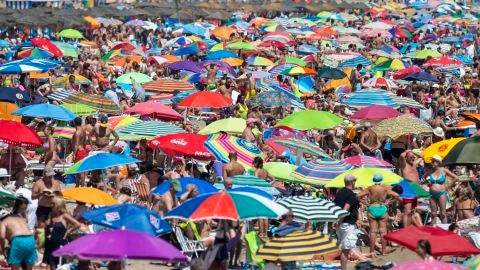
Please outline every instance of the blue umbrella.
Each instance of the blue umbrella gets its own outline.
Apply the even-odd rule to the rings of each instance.
[[[451,56],[461,61],[466,65],[473,65],[474,63],[473,59],[468,56],[460,54],[455,54]]]
[[[10,62],[2,65],[0,65],[0,74],[16,74],[34,72],[44,72],[59,65],[52,61],[36,59],[24,59]]]
[[[446,43],[455,43],[460,41],[460,38],[457,36],[450,36],[448,37],[442,37],[440,40],[441,42]]]
[[[64,121],[71,121],[77,117],[77,115],[65,108],[61,106],[50,104],[34,104],[36,105],[31,105],[24,107],[11,113],[14,115],[18,115],[32,117],[43,118],[47,118],[59,120]]]
[[[140,161],[132,157],[121,154],[103,153],[98,153],[93,155],[88,156],[79,162],[75,163],[71,168],[64,173],[67,174],[75,174],[88,171],[104,169],[116,166],[131,164],[136,163]]]
[[[269,91],[265,92],[262,92],[254,96],[248,100],[248,103],[254,104],[259,106],[263,106],[267,108],[283,107],[287,106],[291,104],[291,99],[288,95],[283,92]]]
[[[237,58],[238,56],[238,55],[228,50],[219,50],[210,53],[206,55],[206,59],[209,60],[220,60],[226,58]]]
[[[188,91],[182,92],[178,94],[174,97],[173,96],[172,101],[174,104],[178,104],[180,101],[189,96],[192,94],[198,92],[195,90],[190,90],[192,91]]]
[[[190,23],[192,24],[187,24],[183,26],[184,33],[189,33],[198,36],[204,37],[207,30],[207,29],[198,24],[194,23]]]
[[[230,189],[229,191],[238,192],[244,192],[256,194],[260,196],[264,197],[268,199],[273,200],[273,196],[271,195],[267,192],[263,190],[257,188],[245,186],[241,187],[238,187]]]
[[[403,78],[402,79],[402,80],[409,81],[424,81],[439,82],[438,78],[428,73],[422,71],[420,72],[414,72]]]
[[[208,50],[209,49],[215,45],[218,44],[218,41],[217,41],[210,39],[205,39],[201,41],[203,42],[209,46]]]
[[[319,49],[312,45],[305,44],[298,46],[297,51],[303,54],[315,54],[319,52]]]
[[[351,67],[355,67],[360,64],[361,64],[364,66],[368,66],[372,64],[370,60],[365,57],[361,56],[359,56],[354,58],[346,60],[339,64],[337,68],[342,69]]]
[[[154,235],[164,234],[172,230],[169,223],[159,217],[158,213],[144,207],[133,204],[120,204],[116,205],[103,207],[81,213],[82,217],[94,224],[114,229],[126,229]]]
[[[199,52],[198,48],[194,47],[183,47],[178,49],[173,52],[173,55],[178,56],[182,56],[186,55],[197,54]]]
[[[158,55],[158,56],[163,54],[163,49],[161,48],[152,48],[148,50],[144,53],[147,55]]]
[[[0,101],[16,102],[19,101],[29,102],[30,100],[30,95],[28,91],[21,91],[21,90],[17,88],[7,87],[0,87]]]
[[[208,182],[203,180],[189,177],[182,177],[184,178],[180,178],[173,180],[174,181],[178,181],[180,184],[181,190],[180,190],[176,192],[176,196],[179,197],[185,193],[187,189],[187,186],[191,184],[195,185],[199,194],[209,193],[218,191],[218,189]],[[170,188],[171,184],[172,181],[171,181],[166,181],[155,188],[150,192],[153,194],[157,194],[162,195],[167,192]]]
[[[0,42],[0,48],[7,48],[11,46],[10,42],[7,41],[3,39],[1,39]]]

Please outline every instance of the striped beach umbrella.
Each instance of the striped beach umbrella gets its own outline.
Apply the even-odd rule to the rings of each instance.
[[[194,86],[187,82],[171,79],[158,79],[158,80],[145,83],[141,86],[147,91],[169,93],[176,91],[184,92],[183,91],[195,90]]]
[[[121,140],[139,140],[143,138],[152,139],[157,136],[184,132],[184,130],[177,126],[172,124],[159,121],[138,121],[128,125],[120,128],[116,130],[119,135]]]
[[[327,183],[339,175],[345,172],[354,168],[354,166],[342,160],[313,160],[299,167],[293,172],[292,171],[292,176],[299,182],[316,186],[323,185]]]
[[[343,61],[336,67],[342,69],[350,67],[357,67],[357,65],[361,64],[364,66],[369,66],[373,63],[370,60],[365,57],[361,56],[359,56]]]
[[[388,106],[393,108],[397,108],[402,106],[406,106],[416,108],[423,108],[423,106],[417,102],[411,99],[407,98],[399,97],[390,92],[376,89],[370,89],[368,90],[357,91],[348,95],[342,102],[343,105],[345,105],[356,108],[360,108],[367,107],[373,105],[379,105]]]
[[[282,237],[276,237],[268,241],[258,248],[257,257],[265,260],[277,262],[278,261],[286,262],[293,261],[303,261],[312,260],[314,257],[330,253],[339,250],[339,244],[336,239],[329,235],[325,235],[319,232],[308,230],[299,230]]]
[[[295,196],[293,197],[287,197],[281,198],[275,202],[279,204],[284,206],[289,209],[291,209],[294,215],[294,220],[298,222],[304,223],[308,221],[327,222],[335,222],[344,217],[348,216],[350,213],[337,206],[332,202],[327,200],[306,196]]]
[[[35,72],[44,72],[48,70],[53,68],[58,65],[58,63],[51,61],[39,59],[30,59],[26,59],[20,60],[10,62],[0,65],[0,74],[15,74]]]
[[[95,95],[84,93],[78,93],[76,92],[66,97],[62,100],[66,103],[77,103],[81,104],[86,105],[100,112],[111,114],[120,114],[121,110],[113,101],[103,96]]]
[[[321,148],[318,146],[310,142],[294,138],[289,138],[285,139],[275,140],[275,143],[278,144],[285,146],[289,148],[295,149],[296,151],[300,151],[306,154],[311,155],[317,157],[324,157],[329,158],[328,154]]]
[[[60,105],[61,106],[71,111],[75,114],[80,115],[89,115],[96,114],[97,112],[97,110],[86,105],[75,103],[65,103]]]
[[[389,79],[382,77],[374,77],[364,82],[363,85],[365,87],[378,88],[385,87],[388,89],[394,88],[398,88],[398,85],[393,81]]]
[[[253,162],[254,158],[258,156],[263,158],[264,154],[257,146],[241,138],[236,137],[225,134],[210,134],[204,145],[215,155],[216,159],[225,163],[229,161],[228,157],[229,153],[235,152],[237,153],[238,161],[241,164],[246,168],[250,168],[253,167]]]
[[[249,65],[258,66],[274,66],[274,63],[269,59],[264,57],[256,56],[250,56],[252,57],[248,57],[246,60]]]
[[[292,103],[292,99],[286,94],[282,92],[268,91],[264,92],[262,92],[254,96],[248,100],[248,103],[253,104],[267,108],[284,107],[288,106]]]
[[[73,127],[55,127],[54,130],[53,137],[56,138],[72,139],[73,136],[75,132],[75,128]],[[45,137],[43,131],[36,133],[41,137]]]
[[[231,178],[232,180],[232,184],[233,184],[232,188],[236,188],[249,187],[258,189],[263,191],[273,196],[281,194],[280,193],[280,191],[265,180],[254,176],[246,175],[238,175],[240,176],[235,176]],[[222,182],[220,183],[216,183],[214,186],[219,189],[224,189],[224,183]]]
[[[386,119],[377,124],[373,129],[379,137],[388,137],[394,139],[394,140],[398,138],[403,135],[416,134],[414,135],[423,134],[428,134],[433,132],[431,126],[427,123],[423,121],[416,117],[409,115],[401,115],[401,116],[393,118]]]
[[[391,168],[395,167],[391,164],[383,160],[373,157],[362,155],[355,155],[357,156],[352,156],[345,159],[344,160],[345,162],[350,164],[356,167],[361,167],[380,168]]]

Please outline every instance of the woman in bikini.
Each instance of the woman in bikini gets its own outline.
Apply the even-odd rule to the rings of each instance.
[[[455,220],[458,221],[474,217],[474,213],[479,204],[474,197],[473,191],[469,188],[465,186],[461,186],[457,191],[457,197],[454,203]]]
[[[439,155],[432,156],[431,171],[425,174],[425,179],[430,189],[431,198],[430,199],[430,204],[432,215],[432,225],[436,225],[436,221],[438,208],[440,208],[440,212],[439,217],[442,223],[447,223],[446,208],[448,192],[447,191],[450,186],[455,182],[459,180],[457,176],[449,170],[442,166],[442,159]],[[453,179],[452,183],[447,182],[447,177]]]

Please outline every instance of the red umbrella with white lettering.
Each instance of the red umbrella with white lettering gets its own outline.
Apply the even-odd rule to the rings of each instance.
[[[203,145],[208,137],[209,136],[191,133],[178,133],[176,134],[172,134],[160,136],[153,139],[148,142],[150,147],[155,148],[153,149],[159,148],[168,155],[175,156],[188,156],[198,160],[214,160],[215,158],[213,154]]]

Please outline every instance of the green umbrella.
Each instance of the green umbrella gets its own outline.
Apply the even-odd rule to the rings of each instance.
[[[69,56],[74,58],[78,58],[79,52],[79,50],[74,46],[70,44],[64,42],[56,41],[52,41],[53,44],[59,48],[63,55],[64,56]]]
[[[219,120],[213,122],[198,132],[200,134],[206,135],[219,133],[221,132],[225,132],[232,135],[241,135],[246,127],[246,120],[239,118],[227,118]]]
[[[480,164],[480,137],[471,137],[460,142],[455,145],[450,151],[444,159],[443,162],[446,165],[469,165]]]
[[[348,76],[347,75],[347,74],[341,70],[339,69],[326,66],[325,66],[318,70],[317,69],[318,74],[317,76],[321,78],[330,79],[342,79]]]
[[[240,42],[235,42],[228,45],[227,46],[228,49],[237,50],[252,51],[256,50],[255,46],[251,43],[244,42],[242,41],[238,41]]]
[[[423,59],[425,59],[429,57],[441,57],[442,55],[442,54],[435,50],[429,49],[425,49],[420,51],[415,52],[415,53],[412,58]]]
[[[339,117],[329,112],[312,110],[303,110],[289,115],[278,122],[276,126],[287,126],[291,128],[299,130],[322,129],[328,129],[337,126],[342,122],[342,118]]]
[[[277,179],[282,180],[288,181],[295,182],[295,178],[291,176],[291,173],[299,167],[295,165],[282,162],[270,162],[265,164],[264,164],[263,168],[268,171],[271,175]]]
[[[124,74],[116,79],[116,83],[131,84],[132,84],[131,78],[133,78],[137,83],[141,84],[152,81],[154,80],[149,76],[145,74],[137,72],[131,72],[129,73]]]
[[[13,206],[16,199],[16,195],[14,193],[4,189],[0,189],[0,207],[4,208],[8,208]]]
[[[97,112],[97,110],[86,105],[81,104],[77,103],[65,103],[60,105],[61,106],[69,110],[78,115],[89,115],[96,114]]]
[[[75,39],[79,39],[83,38],[83,34],[79,31],[74,29],[65,29],[63,30],[56,36],[61,37]]]
[[[287,56],[285,59],[285,62],[288,63],[293,64],[304,67],[307,63],[303,60],[299,58],[291,56]]]

